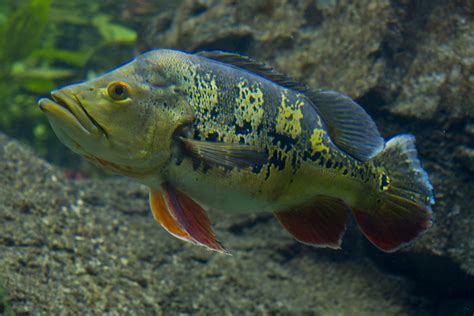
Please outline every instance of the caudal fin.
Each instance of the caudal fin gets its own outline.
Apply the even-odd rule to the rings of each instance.
[[[361,209],[353,208],[353,213],[360,228],[366,237],[376,246],[383,251],[392,252],[415,239],[432,225],[432,216],[431,205],[434,204],[433,189],[427,174],[418,161],[414,135],[401,135],[393,138],[387,142],[385,148],[376,156],[372,159],[375,164],[380,166],[386,171],[386,175],[381,175],[380,192],[380,198],[372,209]]]

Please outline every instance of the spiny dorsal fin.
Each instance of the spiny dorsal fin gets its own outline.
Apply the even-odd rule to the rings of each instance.
[[[259,75],[275,83],[290,89],[292,89],[303,92],[307,90],[304,85],[301,84],[289,77],[276,71],[271,67],[262,63],[258,62],[247,56],[234,53],[219,51],[204,51],[196,53],[196,54],[207,58],[238,67]]]
[[[180,137],[180,139],[184,144],[188,152],[193,156],[209,163],[231,168],[237,167],[238,168],[249,168],[265,164],[268,160],[267,153],[258,147],[244,144],[224,143],[220,142],[202,141]]]
[[[316,91],[309,91],[305,93],[311,100],[326,124],[330,136],[336,145],[350,155],[362,161],[366,161],[380,152],[383,148],[385,143],[378,130],[375,123],[363,108],[346,95],[330,90],[320,90]]]

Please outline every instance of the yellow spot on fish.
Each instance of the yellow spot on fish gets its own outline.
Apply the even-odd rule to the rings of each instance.
[[[199,117],[199,121],[201,122],[200,129],[205,137],[215,133],[220,134],[219,124],[215,120],[212,113],[217,113],[220,109],[218,101],[219,90],[214,77],[213,73],[207,73],[201,76],[198,71],[197,66],[191,63],[185,63],[185,64],[182,70],[185,76],[194,79],[185,87],[189,96],[188,101],[191,107],[193,108],[195,115]]]
[[[211,111],[217,107],[218,103],[218,89],[214,78],[204,78],[198,75],[195,75],[194,79],[194,84],[189,86],[190,93],[192,97],[190,101],[191,106],[197,111],[201,113],[206,116],[210,116]]]
[[[259,87],[255,85],[251,86],[245,81],[240,81],[238,85],[239,89],[239,95],[236,99],[237,107],[235,108],[234,115],[236,119],[236,124],[241,127],[243,127],[245,122],[250,122],[253,131],[256,131],[258,127],[261,123],[264,113],[263,104],[264,104],[263,93]]]
[[[327,145],[323,141],[326,136],[326,131],[321,129],[314,129],[310,139],[312,151],[312,154],[315,154],[317,152],[321,152],[325,151],[329,154],[329,149]]]
[[[295,139],[300,135],[302,131],[300,121],[303,117],[302,113],[301,108],[304,104],[304,102],[300,100],[297,100],[293,103],[289,101],[285,94],[282,94],[281,103],[280,105],[276,123],[276,131],[281,134],[288,136]]]

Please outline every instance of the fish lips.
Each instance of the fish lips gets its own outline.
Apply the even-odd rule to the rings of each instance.
[[[78,129],[82,132],[90,136],[100,136],[103,134],[103,130],[88,113],[82,104],[73,92],[63,89],[59,90],[55,90],[51,92],[51,99],[45,98],[41,98],[38,102],[39,107],[47,116],[51,123],[55,123],[54,125],[58,124],[62,126],[62,129]]]

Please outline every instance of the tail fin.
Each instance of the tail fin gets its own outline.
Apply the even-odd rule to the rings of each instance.
[[[432,216],[431,205],[434,204],[433,189],[427,174],[418,160],[415,145],[415,138],[411,135],[401,135],[393,138],[387,142],[385,148],[371,160],[377,165],[379,165],[386,171],[386,175],[381,176],[380,198],[372,209],[364,210],[353,209],[354,215],[359,226],[366,237],[376,246],[385,252],[393,252],[413,240],[432,225]]]

